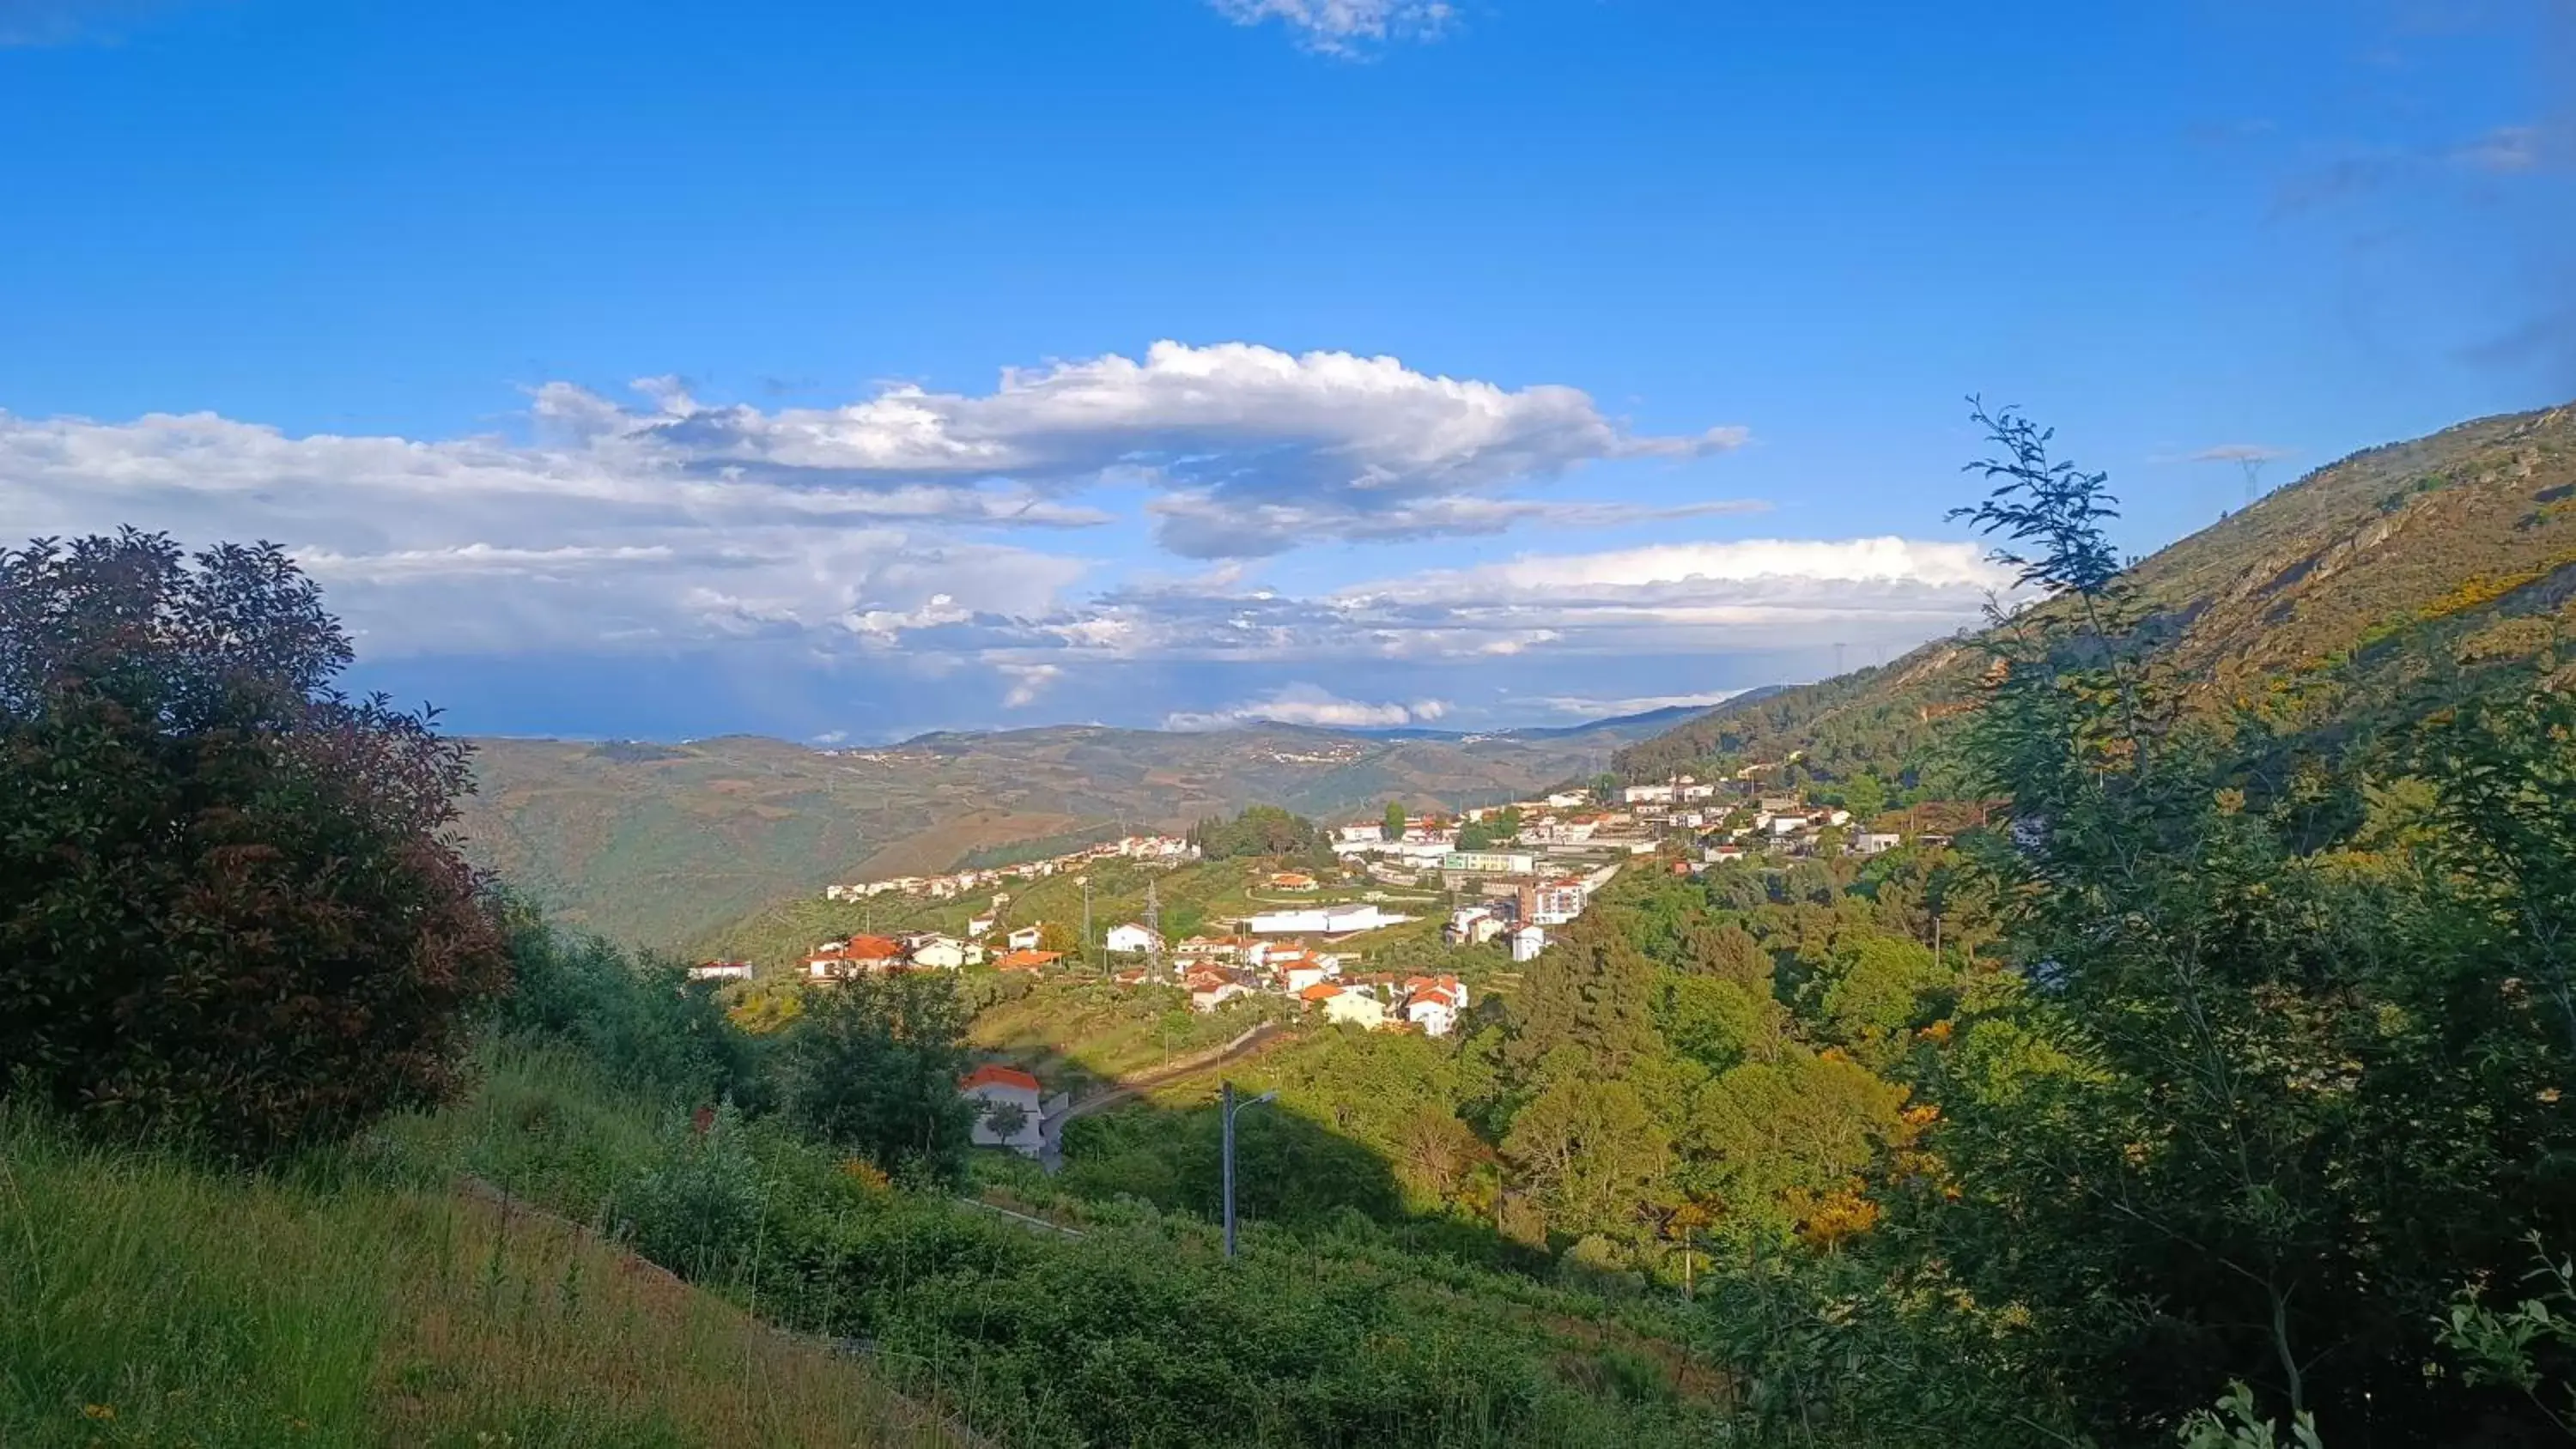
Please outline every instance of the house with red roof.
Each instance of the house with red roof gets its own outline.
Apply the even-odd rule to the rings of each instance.
[[[1038,1078],[1023,1070],[999,1064],[986,1064],[975,1069],[959,1081],[959,1092],[976,1110],[970,1138],[976,1146],[1006,1147],[1028,1156],[1038,1156],[1043,1146],[1043,1090]]]
[[[859,974],[886,971],[905,964],[906,948],[899,942],[882,936],[863,935],[826,943],[808,958],[809,977],[816,980],[840,979]]]
[[[997,958],[994,964],[998,970],[1036,972],[1060,960],[1062,953],[1036,950],[1011,950]]]

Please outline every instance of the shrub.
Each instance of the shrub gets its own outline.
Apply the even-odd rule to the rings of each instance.
[[[954,980],[945,973],[908,973],[885,977],[859,977],[812,993],[784,1048],[780,1076],[781,1103],[793,1124],[819,1141],[857,1153],[887,1172],[907,1172],[948,1184],[962,1179],[973,1114],[955,1085],[965,1063],[963,1040],[966,1018]]]
[[[329,686],[353,655],[314,587],[275,546],[221,546],[188,560],[168,538],[132,532],[0,552],[0,1087],[39,1096],[91,1126],[179,1140],[250,1159],[345,1136],[388,1110],[438,1101],[455,1086],[468,1008],[504,987],[507,961],[473,873],[449,836],[456,796],[468,786],[467,747],[377,697],[353,702]]]

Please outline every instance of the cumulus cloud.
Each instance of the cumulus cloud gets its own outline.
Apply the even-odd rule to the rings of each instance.
[[[1421,373],[1392,358],[1323,351],[1294,354],[1243,342],[1198,346],[1163,340],[1138,360],[1116,355],[1003,372],[991,393],[963,394],[898,384],[844,407],[777,410],[700,403],[676,378],[639,383],[651,406],[633,409],[565,383],[538,390],[537,415],[579,444],[678,475],[720,474],[806,488],[911,485],[1009,486],[1016,503],[990,511],[1037,510],[1035,498],[1104,482],[1142,484],[1163,494],[1154,507],[1164,545],[1191,558],[1251,557],[1310,543],[1494,532],[1534,518],[1571,526],[1628,521],[1633,510],[1555,505],[1495,495],[1604,459],[1692,459],[1740,446],[1746,431],[1721,425],[1687,436],[1638,435],[1604,415],[1582,390],[1549,384],[1519,388]],[[1718,502],[1690,512],[1757,506]]]
[[[1209,712],[1178,712],[1165,717],[1164,728],[1179,730],[1210,730],[1261,722],[1344,729],[1397,727],[1435,723],[1449,710],[1446,702],[1435,699],[1377,702],[1343,699],[1315,685],[1299,682],[1265,697]]]
[[[1021,709],[1033,704],[1049,686],[1062,677],[1063,671],[1059,666],[1045,663],[1027,664],[1004,663],[996,667],[999,673],[1011,682],[1002,699],[1002,707],[1006,709]]]
[[[1296,32],[1302,45],[1322,53],[1346,56],[1360,53],[1363,46],[1395,39],[1430,39],[1442,33],[1456,19],[1456,8],[1445,0],[1210,0],[1216,11],[1243,26],[1276,21]]]
[[[1081,525],[1105,516],[1015,489],[954,482],[786,481],[678,467],[610,432],[526,447],[483,438],[431,443],[397,437],[301,436],[208,415],[152,415],[124,423],[0,416],[0,512],[17,536],[98,531],[131,522],[165,530],[192,544],[263,537],[286,545],[324,585],[370,657],[416,653],[520,653],[798,633],[854,645],[882,644],[914,625],[1046,612],[1085,569],[1080,560],[955,536],[959,526]]]

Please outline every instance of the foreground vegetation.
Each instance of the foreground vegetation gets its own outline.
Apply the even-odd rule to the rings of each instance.
[[[15,1112],[0,1116],[0,1324],[0,1442],[13,1446],[194,1444],[204,1449],[382,1445],[685,1446],[931,1445],[962,1442],[938,1420],[888,1394],[877,1378],[823,1346],[782,1335],[718,1298],[694,1292],[566,1222],[453,1190],[442,1172],[405,1182],[384,1161],[314,1160],[291,1176],[246,1178],[159,1155],[75,1144],[54,1123]],[[494,1085],[506,1097],[520,1069],[506,1067]]]

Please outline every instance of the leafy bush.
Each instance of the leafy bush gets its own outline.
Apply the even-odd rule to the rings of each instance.
[[[32,1091],[91,1126],[181,1140],[249,1159],[344,1136],[389,1110],[438,1101],[455,1087],[468,1009],[504,987],[507,961],[475,877],[449,836],[457,796],[468,787],[467,747],[378,699],[351,701],[329,687],[353,656],[315,588],[275,546],[222,546],[187,560],[167,537],[128,532],[0,552],[0,1089]]]
[[[499,1004],[495,1020],[506,1032],[572,1043],[623,1087],[694,1106],[726,1099],[751,1110],[766,1108],[771,1097],[760,1040],[733,1027],[709,983],[692,982],[675,961],[635,960],[599,937],[566,937],[549,928],[533,910],[513,901],[501,910],[508,934],[515,990]]]
[[[781,1099],[790,1121],[815,1139],[863,1156],[888,1173],[909,1173],[950,1184],[962,1178],[973,1113],[956,1089],[965,1061],[963,1034],[966,1019],[954,978],[945,973],[913,973],[855,978],[813,993],[785,1043],[781,1067]]]

